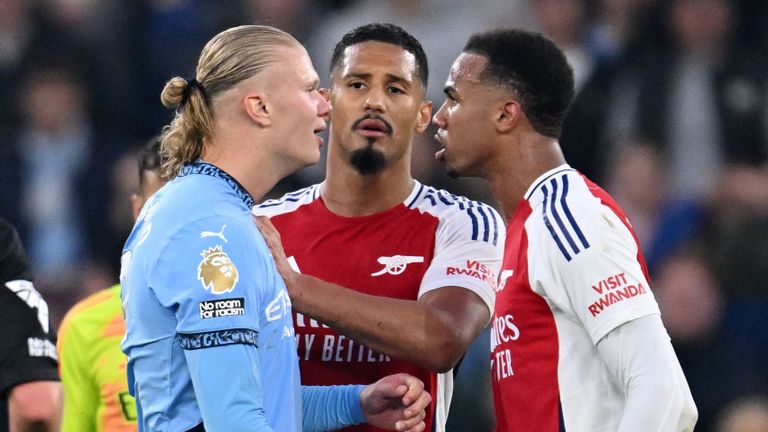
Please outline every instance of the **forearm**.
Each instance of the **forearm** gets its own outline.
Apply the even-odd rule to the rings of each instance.
[[[365,416],[361,408],[360,395],[365,386],[359,385],[347,385],[345,386],[302,386],[303,422],[303,432],[311,432],[341,429],[348,426],[365,422]]]
[[[62,392],[60,383],[52,381],[34,381],[17,386],[10,392],[8,402],[8,417],[11,432],[58,432],[60,428],[62,408]]]
[[[437,371],[447,371],[455,364],[471,342],[482,329],[487,321],[489,312],[483,301],[475,294],[464,288],[447,287],[428,293],[419,301],[395,299],[364,294],[306,275],[296,274],[291,287],[293,309],[332,327],[338,331],[378,352],[405,360],[426,368]]]
[[[666,332],[658,315],[652,315],[632,321],[612,331],[597,345],[601,355],[623,389],[626,399],[619,432],[684,431],[692,431],[696,421],[697,413],[685,379]]]
[[[262,387],[259,377],[260,369],[256,347],[243,345],[231,345],[216,348],[185,351],[185,355],[193,382],[198,403],[206,430],[215,431],[235,431],[244,430],[264,432],[271,432],[263,405]],[[243,371],[235,381],[228,379],[223,371]]]

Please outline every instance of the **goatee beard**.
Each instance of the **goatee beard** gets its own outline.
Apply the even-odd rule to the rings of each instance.
[[[352,151],[350,155],[350,162],[354,169],[356,169],[361,175],[373,175],[382,171],[386,165],[386,160],[384,154],[380,151],[373,148],[373,143],[376,141],[370,138],[369,145],[364,148]]]

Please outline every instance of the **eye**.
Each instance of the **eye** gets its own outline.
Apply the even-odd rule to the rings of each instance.
[[[393,94],[404,94],[405,92],[404,90],[398,87],[392,86],[388,88],[388,91]]]
[[[348,84],[349,87],[356,89],[361,89],[365,87],[365,84],[361,82],[357,81],[356,81]]]

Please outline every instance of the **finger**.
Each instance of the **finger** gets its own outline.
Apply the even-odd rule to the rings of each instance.
[[[426,425],[423,421],[421,422],[412,428],[406,430],[405,432],[424,432],[422,431],[426,430]]]
[[[264,216],[254,216],[254,220],[257,225],[263,232],[268,233],[275,236],[279,238],[279,233],[272,223],[268,217]]]
[[[409,419],[397,421],[394,428],[398,431],[405,431],[412,432],[410,431],[418,432],[423,431],[426,427],[424,420],[424,415],[420,416]]]
[[[412,404],[405,406],[404,412],[405,418],[411,418],[418,415],[423,414],[426,409],[431,402],[432,399],[430,394],[427,392],[423,392]]]
[[[272,254],[282,257],[284,254],[281,239],[279,233],[269,219],[264,216],[254,216],[254,220],[258,228],[261,232]]]
[[[402,400],[403,404],[407,406],[413,401],[417,399],[422,393],[424,388],[423,382],[415,377],[409,376],[405,378],[405,383],[404,383],[407,387],[407,392],[403,395]]]
[[[257,227],[260,231],[262,235],[265,239],[269,239],[271,236],[272,232],[270,231],[270,227],[260,218],[262,217],[253,217],[253,220]]]
[[[263,233],[267,233],[271,234],[277,232],[274,228],[269,219],[263,216],[254,216],[254,220],[257,226]]]

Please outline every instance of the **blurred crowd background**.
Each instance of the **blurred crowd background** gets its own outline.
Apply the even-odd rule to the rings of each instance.
[[[759,0],[343,0],[0,0],[0,214],[18,227],[36,271],[36,285],[48,300],[55,323],[75,301],[118,281],[120,250],[132,226],[129,197],[138,187],[136,149],[160,131],[173,115],[158,102],[162,86],[174,75],[193,77],[196,59],[206,41],[226,27],[252,23],[269,24],[288,31],[306,45],[326,86],[331,49],[343,34],[358,25],[376,21],[397,23],[422,41],[430,61],[429,97],[437,108],[442,102],[442,87],[451,63],[471,33],[503,26],[539,31],[551,37],[565,52],[575,72],[578,94],[564,128],[561,144],[571,165],[607,188],[628,213],[648,259],[654,292],[701,414],[698,431],[767,431],[768,423],[768,163],[768,2]],[[487,333],[475,343],[460,368],[449,431],[488,431],[493,423],[488,392]],[[478,180],[449,180],[432,156],[437,149],[430,129],[414,145],[414,176],[421,181],[494,204],[487,187]],[[323,162],[283,181],[272,196],[322,180]]]

